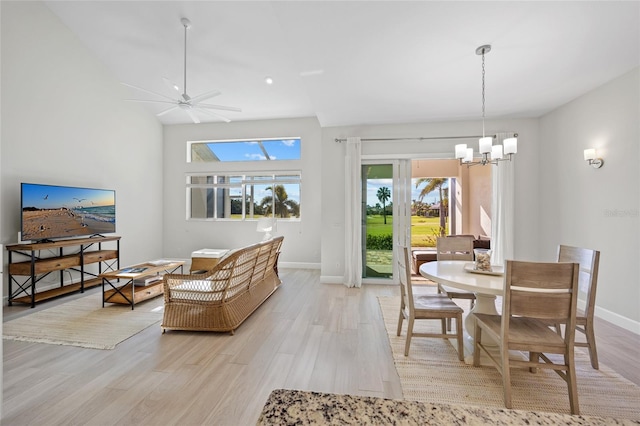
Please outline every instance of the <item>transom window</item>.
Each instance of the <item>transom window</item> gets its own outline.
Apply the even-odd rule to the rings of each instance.
[[[290,138],[258,139],[213,141],[208,141],[188,142],[188,151],[187,162],[240,162],[263,161],[286,160],[299,160],[301,155],[300,138],[294,137]]]
[[[187,194],[187,219],[231,219],[235,220],[254,219],[265,217],[273,217],[284,220],[295,220],[300,218],[300,193],[301,177],[299,172],[287,172],[269,173],[262,172],[254,174],[247,174],[227,173],[223,174],[199,173],[188,174],[186,184]]]

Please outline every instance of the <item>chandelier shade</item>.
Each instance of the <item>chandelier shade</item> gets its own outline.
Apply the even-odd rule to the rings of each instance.
[[[511,160],[513,155],[517,153],[517,134],[510,138],[504,139],[503,145],[493,143],[494,136],[485,136],[485,54],[491,52],[491,45],[482,45],[476,49],[476,54],[482,56],[482,136],[479,140],[479,152],[481,156],[480,160],[474,161],[473,148],[468,148],[466,144],[459,144],[455,145],[455,158],[459,160],[461,164],[465,164],[469,167],[475,165],[497,164],[500,161]]]

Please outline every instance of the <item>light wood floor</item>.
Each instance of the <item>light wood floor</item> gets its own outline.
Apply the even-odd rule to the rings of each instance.
[[[4,341],[4,386],[3,425],[44,424],[48,425],[67,424],[107,425],[112,424],[184,425],[254,425],[271,389],[284,388],[396,398],[402,398],[400,383],[393,362],[376,296],[398,295],[397,286],[368,285],[360,289],[348,289],[341,285],[320,285],[318,270],[280,269],[283,286],[231,336],[227,334],[184,332],[161,333],[159,325],[151,327],[122,343],[114,350],[92,350],[66,346]],[[640,337],[600,320],[597,325],[600,362],[640,385],[640,371],[636,363],[640,345]],[[14,306],[4,308],[5,320],[33,312],[30,308]]]

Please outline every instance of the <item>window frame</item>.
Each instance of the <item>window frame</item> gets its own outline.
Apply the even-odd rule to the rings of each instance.
[[[275,216],[275,208],[272,208],[271,214],[267,216],[253,214],[249,216],[247,209],[247,191],[250,186],[263,185],[274,186],[280,184],[291,184],[298,185],[299,193],[298,205],[302,206],[302,172],[298,170],[271,170],[269,171],[253,171],[249,172],[227,171],[208,172],[204,171],[185,172],[185,220],[190,221],[219,221],[240,222],[249,221],[254,222],[263,217],[270,217],[280,221],[300,222],[302,214],[299,208],[298,217],[283,218]],[[218,189],[240,188],[241,192],[242,218],[227,217],[216,217],[218,213],[217,208]],[[192,192],[193,188],[212,189],[213,209],[211,217],[192,217]],[[218,183],[219,177],[231,178],[240,177],[240,183]],[[208,181],[211,176],[211,183],[192,183],[192,177],[201,177]],[[270,179],[259,180],[251,179],[253,177],[270,177]],[[208,215],[208,205],[205,210]]]

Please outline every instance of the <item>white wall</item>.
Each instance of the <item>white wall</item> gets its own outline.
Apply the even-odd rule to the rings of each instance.
[[[640,258],[639,243],[640,131],[639,127],[640,107],[640,71],[636,69],[542,117],[540,121],[540,150],[549,154],[536,173],[540,181],[540,256],[552,260],[559,243],[595,249],[601,252],[596,314],[636,332],[640,334]],[[596,148],[605,161],[601,169],[592,169],[583,159],[583,151],[587,148]]]
[[[115,189],[117,208],[117,235],[121,236],[121,262],[128,264],[162,256],[162,127],[155,117],[137,105],[122,101],[130,95],[101,62],[40,2],[2,2],[1,6],[1,93],[1,195],[2,215],[0,225],[1,243],[15,243],[20,226],[20,182],[28,182]]]
[[[358,136],[362,138],[392,138],[478,135],[481,131],[481,121],[467,122],[429,123],[339,127],[325,128],[322,133],[322,204],[323,208],[322,223],[322,259],[321,278],[323,282],[341,282],[344,268],[344,167],[345,143],[334,142],[336,138],[345,138],[349,136]],[[538,119],[522,119],[518,120],[495,120],[486,122],[486,134],[506,131],[518,132],[518,153],[515,158],[516,166],[516,204],[515,255],[522,259],[533,259],[537,258],[538,236],[538,182],[535,177],[538,171]],[[362,156],[372,158],[396,158],[403,155],[408,155],[412,158],[453,158],[454,146],[460,140],[432,141],[422,141],[362,142]],[[478,151],[477,142],[469,141],[470,146],[475,143],[474,150]]]
[[[315,118],[290,119],[221,123],[208,123],[165,126],[164,141],[164,238],[165,256],[189,258],[192,251],[201,248],[235,248],[260,241],[263,235],[256,232],[256,222],[227,220],[207,221],[186,221],[186,201],[185,172],[230,172],[263,170],[268,171],[278,170],[269,162],[233,163],[186,163],[187,141],[219,140],[257,138],[301,137],[301,160],[282,162],[277,166],[292,170],[302,171],[301,196],[301,220],[297,222],[279,222],[276,234],[285,236],[279,262],[280,266],[318,268],[320,264],[321,217],[323,208],[331,208],[320,199],[321,187],[320,173],[321,155],[321,130]]]

